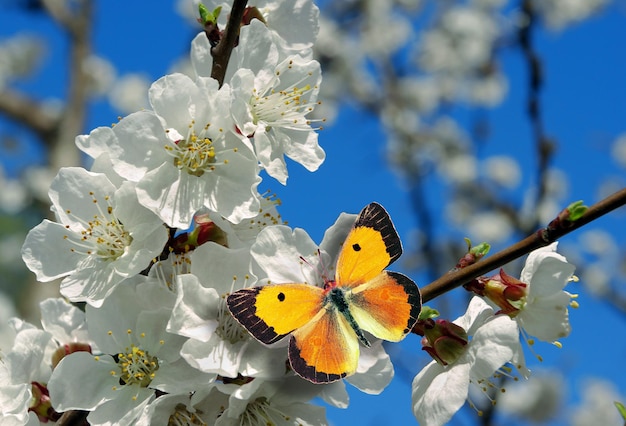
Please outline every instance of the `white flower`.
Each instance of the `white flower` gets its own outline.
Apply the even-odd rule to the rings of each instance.
[[[85,352],[76,352],[65,357],[55,369],[49,382],[50,397],[60,411],[75,409],[92,411],[87,418],[90,424],[131,424],[155,397],[155,390],[172,394],[186,394],[211,383],[215,376],[202,373],[190,367],[179,355],[183,338],[166,332],[166,325],[170,316],[174,295],[167,289],[150,280],[137,278],[126,282],[124,286],[118,286],[100,308],[86,307],[86,315],[89,332],[103,355],[95,355]]]
[[[256,187],[260,181],[257,164],[251,147],[246,139],[235,133],[234,125],[229,115],[230,91],[227,85],[218,90],[218,82],[209,78],[200,78],[195,82],[183,74],[173,74],[164,77],[154,83],[150,89],[150,100],[155,112],[144,111],[132,114],[120,121],[113,129],[116,138],[103,134],[112,145],[108,147],[115,171],[124,178],[137,183],[137,193],[139,201],[172,227],[187,228],[191,223],[194,213],[204,207],[220,214],[234,223],[256,215],[259,208]]]
[[[565,392],[568,388],[561,372],[555,371],[545,371],[538,374],[533,370],[533,374],[528,381],[520,381],[507,385],[506,392],[502,394],[498,397],[498,406],[503,412],[511,415],[515,415],[533,423],[537,424],[555,419],[559,414],[565,396]]]
[[[32,325],[14,320],[13,325],[17,332],[14,344],[9,353],[5,354],[0,353],[0,413],[3,425],[13,426],[24,425],[38,425],[39,421],[36,413],[31,410],[39,408],[42,413],[46,413],[50,405],[45,385],[50,377],[51,369],[49,358],[52,349],[51,336],[48,332],[36,329]],[[52,410],[48,415],[52,416],[56,413]]]
[[[437,27],[424,33],[419,48],[419,63],[425,70],[435,72],[449,72],[453,74],[461,74],[466,73],[488,62],[492,53],[492,46],[498,34],[498,30],[493,18],[486,12],[476,8],[464,6],[458,6],[451,8],[444,12]]]
[[[285,372],[286,353],[269,349],[250,337],[246,331],[232,318],[225,304],[224,296],[229,292],[254,284],[257,279],[249,274],[250,255],[249,248],[230,249],[210,242],[199,246],[190,257],[192,274],[178,275],[177,288],[177,299],[168,326],[168,331],[190,338],[182,345],[181,354],[188,363],[201,371],[219,374],[220,376],[234,378],[238,375],[260,377],[282,377]]]
[[[494,316],[494,311],[485,301],[478,297],[473,297],[464,316],[453,322],[463,328],[471,338],[466,344],[463,352],[456,361],[444,366],[433,360],[413,379],[412,390],[413,412],[421,426],[444,425],[458,411],[467,399],[470,384],[478,385],[490,379],[503,365],[510,362],[514,363],[522,375],[527,375],[519,339],[519,333],[516,323],[505,315]]]
[[[607,0],[534,0],[532,3],[533,10],[538,12],[550,27],[557,30],[562,29],[566,26],[583,20],[600,10],[607,2]]]
[[[120,77],[112,83],[112,87],[108,93],[109,100],[112,106],[123,113],[128,114],[148,107],[148,90],[150,86],[150,79],[145,75],[136,73],[132,73]]]
[[[616,387],[615,383],[597,378],[587,378],[581,385],[582,400],[579,405],[569,412],[570,425],[575,426],[619,425],[623,424],[624,420],[618,411],[615,406],[615,400],[622,403],[625,401],[625,397]]]
[[[50,298],[40,302],[41,318],[42,328],[51,334],[52,338],[62,345],[72,342],[87,342],[90,340],[85,319],[85,313],[61,298]]]
[[[215,421],[215,426],[224,426],[253,425],[264,426],[269,424],[278,425],[326,425],[325,409],[305,402],[318,395],[325,386],[316,385],[303,381],[296,377],[290,377],[283,380],[271,381],[256,379],[242,385],[236,384],[215,384],[218,391],[229,394],[228,403]]]
[[[123,280],[140,272],[147,267],[152,259],[160,253],[167,239],[167,233],[158,217],[138,203],[133,185],[127,182],[118,189],[104,175],[88,172],[81,168],[61,168],[51,185],[49,193],[58,222],[44,221],[29,232],[22,249],[22,257],[28,268],[36,274],[38,280],[46,282],[62,277],[61,293],[72,301],[84,301],[98,307],[107,295]]]
[[[553,342],[569,335],[571,328],[568,315],[568,309],[573,295],[563,290],[567,283],[572,280],[575,267],[567,262],[566,258],[556,252],[557,242],[534,251],[528,256],[519,280],[528,285],[527,294],[518,314],[515,318],[528,334],[546,342]]]
[[[318,144],[318,136],[306,115],[315,108],[321,77],[321,72],[319,62],[297,56],[288,57],[279,63],[272,61],[256,73],[244,66],[237,70],[230,81],[232,92],[232,114],[237,126],[243,134],[252,138],[257,158],[268,174],[284,184],[288,176],[285,162],[284,155],[301,164],[310,171],[315,171],[325,158],[324,152]],[[246,43],[245,34],[253,41],[267,36],[267,30],[261,23],[252,22],[248,31],[242,34],[242,43]]]

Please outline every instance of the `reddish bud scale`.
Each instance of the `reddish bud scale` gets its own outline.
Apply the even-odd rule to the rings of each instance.
[[[66,356],[72,353],[82,351],[92,353],[92,347],[87,343],[77,342],[73,342],[61,346],[54,352],[51,358],[52,366],[54,369],[62,359]]]
[[[28,410],[33,412],[37,415],[40,422],[45,423],[49,421],[57,422],[60,419],[61,415],[52,408],[48,390],[46,386],[37,382],[31,382],[32,388],[32,395],[31,404]]]
[[[466,331],[461,327],[447,320],[436,320],[429,319],[418,321],[419,326],[414,327],[413,331],[420,335],[419,331],[423,331],[422,349],[440,364],[444,366],[455,362],[464,352],[468,342],[468,337]]]

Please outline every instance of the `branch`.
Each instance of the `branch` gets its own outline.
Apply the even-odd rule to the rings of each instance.
[[[532,33],[536,23],[536,15],[533,4],[531,0],[522,0],[520,7],[526,18],[526,24],[520,27],[518,34],[518,41],[523,54],[526,61],[529,75],[528,84],[529,97],[527,103],[527,111],[534,136],[538,161],[537,180],[538,189],[535,202],[538,206],[546,193],[546,173],[555,148],[555,144],[550,138],[546,136],[541,112],[540,93],[544,83],[543,70],[541,59],[534,48],[532,40]],[[540,225],[535,222],[535,226]]]
[[[465,268],[451,272],[430,283],[421,289],[423,302],[427,302],[453,289],[471,281],[476,278],[496,269],[534,250],[548,245],[565,235],[626,204],[626,187],[590,207],[582,216],[568,227],[553,229],[544,228],[522,240],[495,254]]]
[[[70,40],[70,63],[69,76],[70,86],[68,90],[67,104],[59,123],[55,140],[52,143],[49,162],[54,169],[70,165],[77,165],[80,161],[79,153],[74,144],[76,135],[83,133],[88,93],[89,76],[85,71],[85,62],[91,53],[90,38],[90,31],[92,27],[93,4],[92,0],[85,0],[77,2],[78,6],[69,17],[65,15],[53,15],[66,31]]]
[[[31,130],[38,135],[41,139],[46,140],[54,133],[58,123],[57,119],[53,118],[47,114],[38,102],[19,93],[8,89],[6,89],[0,92],[0,112],[5,114],[9,118],[23,125]]]
[[[227,67],[233,49],[237,43],[242,19],[247,5],[247,0],[234,0],[228,22],[223,36],[218,44],[211,51],[213,58],[213,63],[211,73],[211,77],[218,81],[220,87],[223,85]]]

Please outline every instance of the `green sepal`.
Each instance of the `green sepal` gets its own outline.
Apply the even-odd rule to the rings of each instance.
[[[417,320],[421,321],[434,318],[439,317],[440,313],[435,309],[428,307],[430,306],[424,305],[422,308]]]

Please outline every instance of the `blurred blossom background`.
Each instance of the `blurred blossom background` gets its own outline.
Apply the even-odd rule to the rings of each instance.
[[[333,1],[320,1],[320,30],[314,53],[323,66],[322,103],[315,111],[317,118],[327,119],[319,138],[328,158],[316,174],[292,163],[286,187],[266,176],[258,190],[275,192],[282,201],[279,211],[292,227],[303,227],[317,242],[342,211],[355,213],[374,200],[384,205],[392,217],[404,244],[404,256],[391,268],[408,274],[423,286],[450,270],[466,250],[465,236],[476,244],[487,240],[495,252],[543,227],[571,202],[582,199],[589,206],[626,185],[626,58],[622,46],[626,38],[626,3],[622,0],[355,0]],[[61,166],[87,165],[74,145],[74,136],[116,123],[117,118],[148,107],[147,91],[153,81],[170,72],[190,73],[189,56],[190,41],[202,29],[195,20],[197,7],[191,0],[158,3],[73,0],[0,0],[0,349],[11,347],[7,319],[15,315],[37,323],[39,301],[57,293],[58,284],[38,284],[21,260],[20,248],[28,230],[50,214],[47,187]],[[579,294],[580,308],[571,312],[572,335],[562,341],[563,349],[540,342],[525,354],[534,376],[526,383],[502,383],[507,392],[494,394],[495,407],[476,394],[471,399],[487,413],[480,418],[467,405],[451,424],[623,425],[612,401],[626,402],[626,380],[620,363],[626,358],[626,225],[626,209],[621,209],[563,238],[558,249],[577,267],[578,282],[570,284],[568,291]],[[380,396],[365,395],[352,388],[349,409],[327,408],[332,424],[410,424],[413,420],[410,395],[412,377],[429,361],[415,336],[389,348],[397,376]],[[446,318],[454,319],[464,313],[470,295],[459,289],[429,303]],[[524,259],[504,267],[507,273],[518,277]]]

